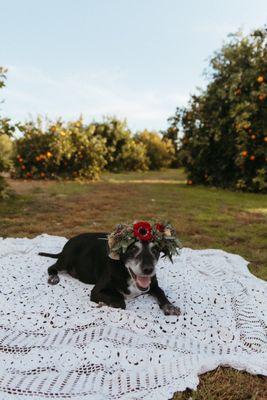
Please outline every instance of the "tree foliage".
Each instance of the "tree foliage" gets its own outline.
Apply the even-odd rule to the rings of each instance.
[[[8,135],[4,134],[2,135],[0,135],[0,156],[1,154],[0,161],[0,171],[8,171],[11,165],[11,161],[13,150],[13,143]]]
[[[146,150],[143,144],[135,141],[131,132],[127,125],[126,121],[121,121],[114,117],[109,117],[104,119],[104,121],[100,123],[92,123],[91,126],[93,127],[95,136],[100,136],[105,140],[106,146],[106,152],[105,156],[106,164],[106,170],[114,172],[117,172],[125,170],[147,170],[147,163]]]
[[[173,150],[173,154],[171,164],[170,166],[173,168],[178,168],[181,164],[179,154],[179,121],[180,123],[179,114],[178,116],[176,112],[175,116],[168,118],[169,126],[166,130],[161,132],[162,133],[163,141],[167,142],[168,144],[169,140],[172,144]]]
[[[14,133],[15,127],[11,125],[10,120],[6,118],[2,118],[0,114],[0,174],[4,171],[7,170],[10,165],[10,159],[12,148],[12,144],[9,138]],[[6,197],[11,193],[8,189],[4,178],[0,175],[0,198]],[[4,87],[5,85],[7,69],[0,66],[0,89]]]
[[[175,158],[175,150],[173,144],[171,140],[165,137],[163,141],[159,134],[155,132],[151,132],[147,130],[145,130],[137,134],[135,138],[137,142],[144,145],[145,147],[148,160],[148,168],[152,170],[158,170],[158,169],[170,167],[172,163]]]
[[[44,128],[40,117],[37,122],[31,121],[19,126],[20,131],[23,132],[23,136],[16,140],[16,156],[14,162],[15,169],[14,176],[20,178],[42,179],[47,178],[85,178],[94,179],[98,178],[99,174],[103,169],[106,163],[105,159],[106,151],[105,139],[99,136],[94,135],[94,127],[85,125],[81,119],[69,123],[65,123],[60,120],[54,122],[48,122],[48,126]]]
[[[0,116],[0,136],[4,135],[8,136],[12,136],[15,130],[15,127],[10,123],[10,119],[1,117],[1,113]],[[0,66],[0,89],[4,88],[5,87],[6,79],[7,69]],[[0,101],[0,104],[4,102],[2,101]],[[1,154],[0,152],[0,156],[1,158]],[[1,168],[0,171],[1,173]]]
[[[177,110],[172,122],[176,123],[177,128],[182,127],[184,134],[181,144],[180,156],[188,173],[189,183],[199,183],[245,190],[250,191],[266,191],[267,106],[267,35],[265,30],[258,30],[247,36],[240,34],[231,35],[227,43],[210,59],[210,69],[207,75],[210,81],[205,90],[196,95],[193,95],[187,108]]]

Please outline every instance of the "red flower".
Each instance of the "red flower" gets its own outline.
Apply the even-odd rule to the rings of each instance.
[[[135,237],[142,241],[147,241],[151,240],[152,236],[151,230],[152,231],[151,225],[147,222],[143,221],[139,221],[141,222],[138,222],[133,225],[134,231],[134,233],[133,231]]]
[[[164,226],[164,225],[160,223],[156,223],[155,228],[156,226],[156,229],[160,232],[164,232],[165,227]]]

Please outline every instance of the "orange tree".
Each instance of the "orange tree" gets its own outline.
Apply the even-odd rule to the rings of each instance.
[[[82,119],[72,122],[64,123],[60,120],[54,123],[48,121],[48,126],[44,128],[41,120],[39,118],[36,123],[32,121],[20,125],[19,128],[23,135],[22,137],[16,140],[16,156],[14,160],[14,176],[20,178],[32,178],[36,179],[45,178],[84,178],[95,179],[106,165],[105,156],[106,150],[105,141],[102,137],[94,136],[94,130],[92,126],[84,125]]]
[[[179,151],[179,132],[178,125],[179,127],[178,118],[177,120],[178,115],[176,113],[175,116],[168,119],[169,126],[168,127],[165,131],[161,131],[163,141],[167,143],[171,143],[173,149],[172,153],[172,158],[170,166],[174,168],[181,166]]]
[[[198,94],[192,96],[187,108],[176,110],[176,114],[172,118],[172,126],[177,125],[177,129],[182,128],[184,135],[181,141],[180,156],[188,174],[188,183],[200,183],[251,191],[266,191],[266,179],[267,115],[267,37],[266,30],[257,30],[247,36],[240,34],[231,35],[229,41],[211,59],[208,75],[210,82],[205,90]]]
[[[98,123],[84,124],[82,119],[73,122],[65,123],[59,120],[54,123],[50,121],[45,124],[40,118],[36,121],[32,121],[18,125],[23,136],[15,140],[16,155],[14,159],[14,167],[13,176],[19,178],[37,179],[42,178],[83,178],[96,179],[104,169],[111,171],[132,170],[146,170],[148,163],[145,146],[141,143],[137,143],[127,127],[126,122],[122,122],[114,118],[107,118],[102,122]]]
[[[8,157],[6,157],[6,148],[11,147],[11,143],[9,139],[12,135],[15,129],[15,127],[11,124],[9,118],[0,118],[0,135],[1,139],[0,146],[0,173],[4,171],[9,169],[10,165]],[[9,192],[6,185],[4,178],[0,175],[0,198],[8,196]],[[6,75],[7,71],[4,67],[0,67],[0,89],[5,86]]]
[[[94,136],[99,136],[105,139],[106,147],[106,152],[105,157],[106,163],[105,170],[116,172],[123,171],[138,170],[142,171],[148,169],[148,161],[146,152],[146,148],[143,143],[135,141],[130,130],[127,125],[126,121],[121,121],[114,117],[106,117],[101,123],[92,123],[91,126],[94,131]]]
[[[135,141],[139,144],[143,144],[146,150],[148,167],[151,170],[158,170],[162,168],[166,168],[172,166],[172,163],[175,159],[175,148],[171,139],[164,137],[163,138],[156,132],[145,130],[135,135]]]

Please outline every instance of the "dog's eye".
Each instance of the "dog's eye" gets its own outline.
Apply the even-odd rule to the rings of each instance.
[[[132,252],[132,254],[137,252],[138,248],[136,245],[132,245],[128,250],[131,254]]]

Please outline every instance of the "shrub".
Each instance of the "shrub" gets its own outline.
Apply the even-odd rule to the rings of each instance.
[[[229,42],[211,59],[210,81],[206,90],[197,95],[192,96],[188,107],[184,109],[177,109],[175,117],[178,129],[181,120],[184,136],[182,141],[181,154],[190,182],[240,189],[250,191],[266,191],[267,101],[267,35],[265,30],[258,30],[248,36],[232,35]]]
[[[105,139],[106,143],[106,153],[105,157],[106,165],[106,170],[116,172],[126,170],[130,171],[145,170],[148,168],[148,161],[146,155],[146,147],[141,143],[137,143],[133,138],[131,132],[127,126],[126,121],[120,121],[115,118],[107,118],[101,123],[95,123],[90,125],[94,128],[94,134]]]
[[[120,167],[119,171],[146,171],[148,168],[148,159],[146,154],[146,150],[145,146],[141,143],[137,143],[133,138],[129,138],[122,146],[117,162]]]
[[[175,150],[173,144],[171,140],[166,138],[163,141],[160,136],[160,135],[155,132],[150,132],[146,130],[137,134],[135,138],[137,143],[141,143],[145,146],[148,159],[148,165],[149,169],[153,170],[157,170],[171,166],[172,163],[175,157]]]
[[[42,122],[40,119],[36,122],[29,122],[19,126],[20,131],[23,132],[23,137],[16,140],[16,147],[17,153],[14,161],[15,167],[14,177],[23,178],[55,178],[59,177],[66,178],[83,178],[96,179],[105,165],[105,156],[106,148],[104,139],[94,135],[94,131],[91,126],[84,125],[82,120],[71,122],[66,124],[59,120],[55,123],[50,122],[45,130],[42,127]]]

